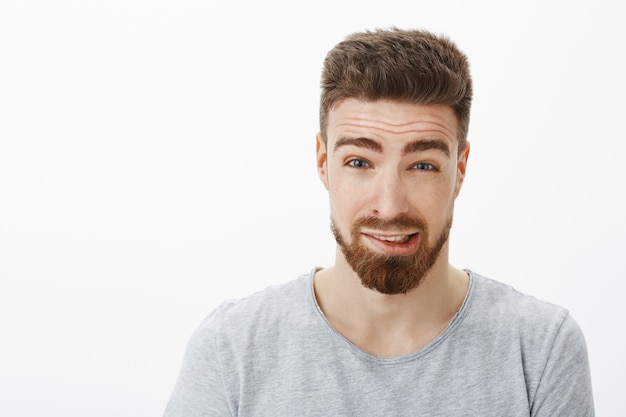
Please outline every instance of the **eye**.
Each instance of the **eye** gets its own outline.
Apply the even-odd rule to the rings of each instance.
[[[421,163],[416,163],[413,167],[414,169],[419,170],[429,171],[434,170],[436,169],[434,165],[429,163],[423,162],[419,162]]]
[[[347,165],[354,168],[366,168],[369,166],[368,162],[362,159],[352,159],[347,162]]]

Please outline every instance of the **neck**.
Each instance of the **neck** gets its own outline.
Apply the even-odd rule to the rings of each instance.
[[[380,293],[362,286],[360,279],[347,263],[338,248],[335,266],[317,272],[314,283],[317,301],[330,324],[340,333],[354,344],[369,352],[378,356],[395,356],[416,350],[427,344],[445,329],[462,304],[466,293],[469,281],[466,273],[448,265],[448,248],[446,244],[436,262],[421,281],[418,287],[404,294],[389,295]]]

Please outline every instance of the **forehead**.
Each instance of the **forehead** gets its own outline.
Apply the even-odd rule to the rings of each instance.
[[[456,115],[450,106],[435,104],[426,105],[392,100],[362,101],[351,97],[341,101],[328,112],[328,140],[333,141],[342,136],[359,136],[382,140],[389,138],[400,138],[414,139],[422,137],[436,138],[446,140],[452,147],[457,145],[458,125]]]

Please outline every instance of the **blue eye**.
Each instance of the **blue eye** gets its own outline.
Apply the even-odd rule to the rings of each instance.
[[[423,162],[422,163],[418,163],[414,165],[414,168],[418,170],[426,170],[426,171],[430,170],[434,170],[435,168],[432,164]]]
[[[365,161],[361,159],[354,159],[349,161],[348,160],[348,165],[354,168],[365,168],[369,166],[369,164]]]

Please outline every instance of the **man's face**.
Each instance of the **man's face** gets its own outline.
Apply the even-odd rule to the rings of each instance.
[[[458,154],[457,121],[452,108],[441,105],[422,105],[386,100],[365,102],[350,98],[342,101],[329,112],[326,145],[318,134],[317,143],[317,159],[319,175],[330,195],[332,229],[344,257],[366,287],[388,294],[405,293],[417,287],[420,281],[437,262],[447,262],[447,240],[452,221],[454,202],[463,182],[469,147]]]

